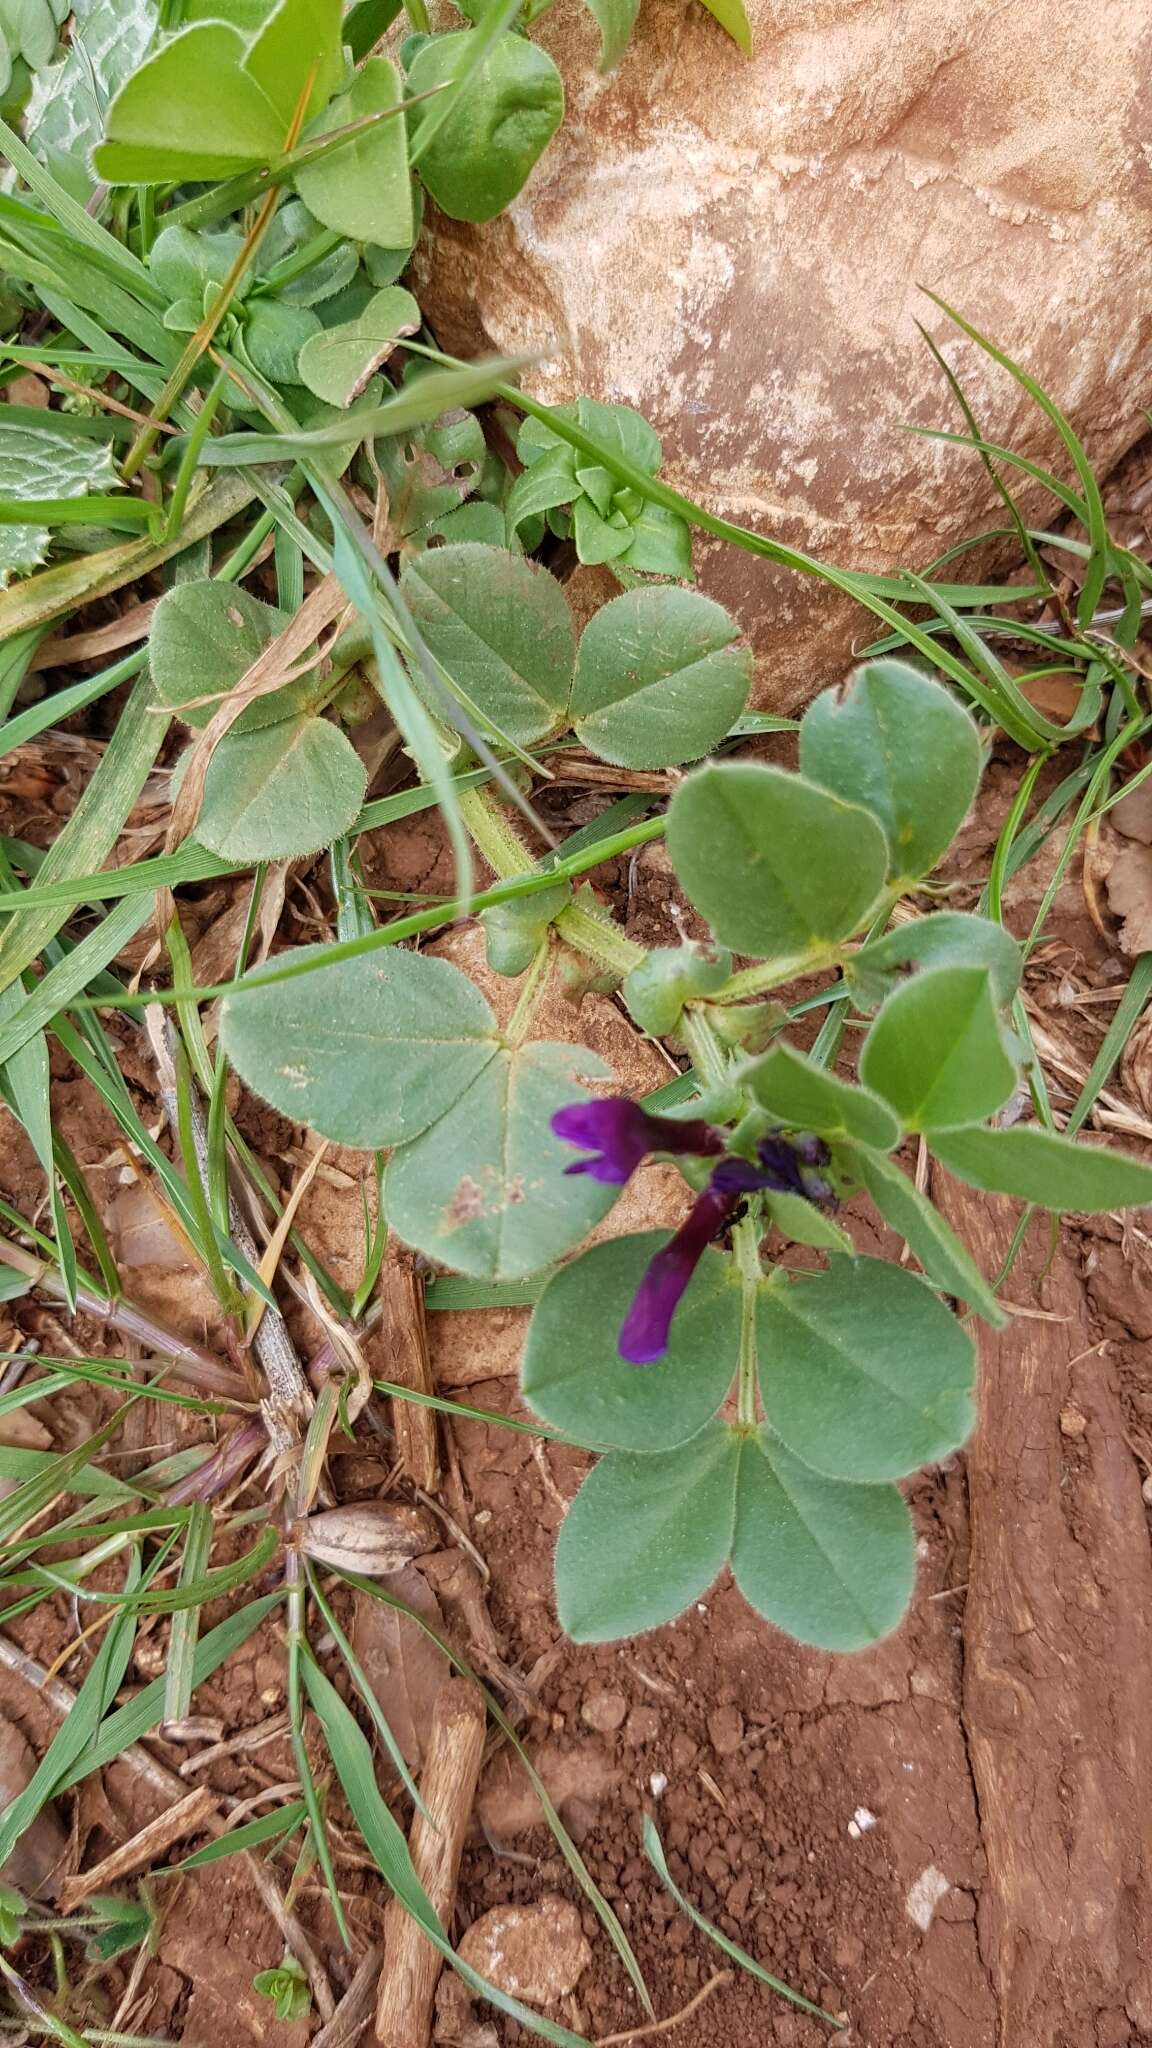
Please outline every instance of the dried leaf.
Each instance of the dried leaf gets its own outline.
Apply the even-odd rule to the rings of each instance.
[[[1119,853],[1107,876],[1105,885],[1110,909],[1122,922],[1119,938],[1120,949],[1128,956],[1135,956],[1152,950],[1152,849],[1133,842]]]
[[[1152,778],[1141,783],[1120,798],[1110,811],[1110,819],[1116,830],[1128,839],[1136,841],[1145,846],[1152,846]]]
[[[432,1710],[440,1690],[452,1673],[447,1659],[415,1621],[367,1595],[357,1594],[351,1636],[353,1647],[406,1762],[415,1770],[423,1763]],[[411,1564],[390,1579],[389,1590],[440,1633],[445,1623],[438,1603],[421,1572]]]
[[[323,1564],[373,1577],[392,1576],[403,1571],[413,1558],[433,1549],[438,1539],[433,1518],[423,1510],[382,1501],[358,1503],[313,1515],[303,1524],[302,1545],[308,1555]]]
[[[29,1895],[54,1899],[66,1858],[69,1841],[52,1802],[47,1803],[21,1837],[11,1856],[0,1870],[0,1879]],[[5,1811],[25,1788],[38,1766],[36,1757],[20,1729],[10,1721],[0,1719],[0,1811]]]

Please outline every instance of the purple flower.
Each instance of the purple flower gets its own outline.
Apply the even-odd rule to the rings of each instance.
[[[717,1187],[714,1183],[696,1198],[690,1213],[668,1244],[651,1259],[620,1331],[618,1348],[621,1358],[635,1364],[647,1364],[662,1358],[667,1349],[673,1315],[707,1246],[721,1232],[739,1205],[741,1191]]]
[[[820,1205],[835,1204],[833,1185],[815,1169],[828,1163],[828,1149],[820,1138],[805,1135],[791,1140],[773,1132],[757,1144],[759,1166],[732,1154],[722,1158],[713,1170],[708,1187],[696,1199],[690,1213],[668,1244],[650,1260],[619,1334],[619,1356],[635,1365],[655,1362],[666,1354],[673,1315],[706,1248],[733,1218],[744,1195],[765,1190],[790,1193]]]
[[[575,1103],[556,1112],[550,1121],[554,1134],[566,1142],[586,1149],[596,1156],[575,1162],[564,1169],[568,1175],[586,1174],[602,1182],[623,1186],[649,1153],[659,1152],[681,1155],[713,1156],[724,1151],[724,1134],[702,1121],[678,1121],[650,1114],[626,1095]]]

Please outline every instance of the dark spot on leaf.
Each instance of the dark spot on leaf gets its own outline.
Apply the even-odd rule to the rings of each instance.
[[[480,1186],[472,1177],[466,1175],[460,1181],[451,1200],[445,1209],[445,1228],[459,1228],[479,1219],[484,1214],[484,1200]]]

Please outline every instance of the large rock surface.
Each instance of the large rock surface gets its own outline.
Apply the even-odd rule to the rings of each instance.
[[[562,0],[535,32],[562,65],[570,104],[565,124],[510,213],[479,231],[434,218],[421,263],[422,301],[446,344],[470,350],[483,343],[548,356],[525,385],[551,402],[583,394],[637,405],[664,434],[668,479],[724,516],[846,567],[921,567],[962,537],[1001,522],[976,457],[900,433],[906,421],[964,429],[915,323],[947,344],[985,434],[1045,462],[1058,453],[1053,434],[1017,387],[952,328],[916,287],[935,288],[1033,373],[1068,413],[1103,467],[1141,432],[1152,294],[1147,260],[1152,192],[1145,116],[1152,79],[1152,12],[1144,0],[1110,0],[1106,11],[1045,0],[749,0],[757,53],[747,62],[695,0],[643,0],[636,40],[613,76],[596,75],[596,34],[579,0]],[[725,544],[697,540],[702,585],[734,608],[758,649],[760,702],[787,706],[837,677],[872,633],[869,618],[825,589]],[[1036,512],[1052,503],[1034,489],[1026,501]]]

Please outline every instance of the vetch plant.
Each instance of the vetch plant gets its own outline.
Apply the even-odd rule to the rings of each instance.
[[[940,909],[888,927],[900,898],[919,893],[973,802],[984,756],[974,719],[937,680],[902,662],[878,659],[814,702],[799,727],[800,769],[713,760],[683,776],[667,814],[668,847],[684,894],[709,925],[711,942],[645,953],[548,881],[524,995],[506,1032],[458,967],[366,942],[329,967],[292,954],[241,984],[223,1007],[222,1042],[244,1078],[284,1112],[345,1143],[394,1147],[384,1192],[391,1226],[415,1248],[459,1271],[501,1281],[537,1271],[569,1253],[650,1157],[675,1162],[693,1195],[679,1230],[615,1237],[551,1271],[533,1314],[523,1362],[523,1396],[541,1419],[603,1452],[566,1515],[556,1551],[557,1599],[563,1625],[580,1640],[606,1640],[659,1626],[701,1596],[726,1561],[751,1605],[799,1639],[832,1650],[857,1650],[897,1625],[913,1589],[913,1526],[898,1483],[961,1446],[972,1425],[977,1352],[961,1308],[995,1326],[1005,1320],[991,1285],[896,1154],[912,1138],[962,1180],[1055,1209],[1113,1208],[1152,1200],[1152,1168],[1005,1116],[1027,1074],[1009,1016],[1020,976],[1020,949],[996,922]],[[532,996],[553,949],[574,946],[614,973],[639,1024],[681,1043],[693,1060],[695,1094],[662,1115],[604,1086],[589,1055],[528,1037]],[[445,614],[428,609],[424,628],[458,678],[466,659],[472,549],[424,557]],[[498,693],[483,667],[470,672],[483,707],[527,737],[551,716],[547,674],[567,675],[567,653],[536,631],[535,698]],[[829,1023],[807,1051],[786,1036],[774,992],[810,974],[828,975]],[[921,1271],[858,1253],[842,1210],[864,1195],[907,1243]],[[852,1079],[830,1064],[849,1020],[859,1047]]]

